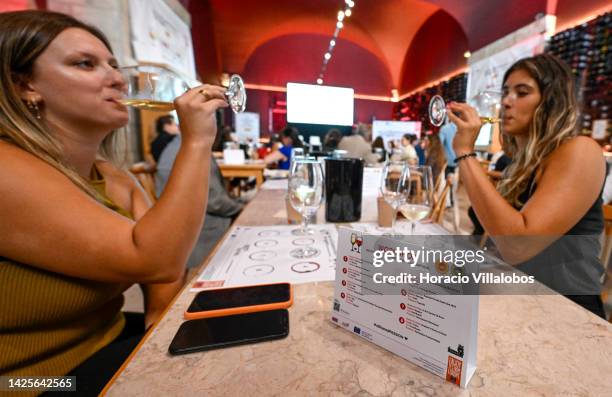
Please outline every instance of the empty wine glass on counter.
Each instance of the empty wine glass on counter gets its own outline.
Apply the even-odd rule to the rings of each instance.
[[[294,235],[306,236],[314,234],[314,230],[308,228],[308,221],[317,211],[321,204],[323,193],[324,179],[321,165],[317,160],[310,158],[296,158],[293,162],[289,173],[288,188],[288,193],[291,205],[296,211],[300,213],[302,220],[302,224],[301,228],[293,231]],[[312,257],[320,252],[314,247],[306,246],[291,251],[292,256],[300,258],[305,258]]]
[[[407,162],[399,160],[388,160],[385,164],[381,173],[381,182],[380,191],[381,195],[385,201],[393,209],[392,216],[391,228],[394,228],[397,216],[397,212],[401,205],[405,203],[411,189],[410,178],[410,171]]]
[[[399,206],[399,210],[405,218],[411,222],[411,234],[415,234],[416,223],[426,218],[431,212],[433,205],[433,199],[434,189],[433,184],[432,171],[430,166],[408,166],[410,177],[410,186],[409,193],[406,197],[403,203]]]
[[[491,124],[500,122],[499,112],[501,107],[501,93],[496,91],[486,90],[478,93],[468,101],[468,104],[475,108],[478,113],[482,123],[489,123]],[[446,103],[444,99],[439,95],[434,95],[430,101],[429,106],[429,116],[431,123],[435,126],[440,126],[444,123],[447,114]]]
[[[202,84],[197,81],[188,81],[169,69],[161,66],[153,65],[138,65],[118,68],[126,82],[125,97],[118,101],[125,105],[143,109],[169,111],[174,109],[173,100],[191,88]],[[246,105],[246,91],[242,78],[238,75],[232,75],[229,80],[229,84],[225,92],[226,99],[232,110],[236,113],[244,112]]]

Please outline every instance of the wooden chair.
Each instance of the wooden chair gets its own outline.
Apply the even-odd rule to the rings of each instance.
[[[444,177],[446,168],[447,166],[447,162],[444,162],[443,166],[441,167],[440,171],[437,176],[434,185],[434,191],[437,195],[437,191],[438,192],[442,181]]]
[[[156,186],[155,182],[156,166],[153,162],[139,162],[132,165],[129,169],[132,174],[134,174],[137,179],[148,195],[152,202],[155,202],[157,198],[156,195]]]
[[[434,200],[434,206],[432,210],[431,216],[431,220],[436,223],[441,224],[443,223],[444,215],[446,207],[446,203],[448,195],[452,186],[449,176],[446,181],[446,184],[442,191]]]

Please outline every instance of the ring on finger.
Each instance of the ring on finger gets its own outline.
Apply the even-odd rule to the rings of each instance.
[[[205,101],[208,101],[211,97],[211,95],[204,89],[200,89],[198,92],[204,97]]]

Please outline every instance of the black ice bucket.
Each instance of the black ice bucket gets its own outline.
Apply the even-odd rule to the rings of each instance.
[[[325,161],[325,184],[326,206],[326,220],[329,222],[354,222],[359,220],[361,216],[361,211],[362,191],[364,162],[360,159],[348,158],[327,158]]]

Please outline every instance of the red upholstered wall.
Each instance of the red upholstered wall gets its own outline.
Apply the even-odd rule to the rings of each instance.
[[[403,93],[408,92],[430,82],[443,77],[450,72],[466,66],[467,62],[463,55],[468,48],[467,38],[459,24],[450,15],[443,11],[438,11],[428,19],[415,36],[404,61],[399,92]]]
[[[289,82],[296,82],[314,84],[320,70],[324,53],[329,42],[329,36],[299,34],[278,37],[265,43],[255,50],[247,62],[243,75],[247,83],[284,87]],[[351,42],[339,39],[324,77],[324,85],[351,87],[358,94],[377,95],[390,97],[392,88],[391,77],[385,66],[370,52]],[[262,135],[268,133],[269,121],[268,110],[276,97],[285,98],[285,93],[249,90],[247,110],[260,113]],[[371,122],[373,117],[380,119],[391,119],[392,104],[387,102],[357,99],[355,103],[355,122]],[[304,76],[313,76],[309,79],[304,79]]]
[[[194,54],[196,66],[196,70],[203,82],[218,84],[222,72],[220,58],[216,44],[212,22],[212,12],[210,3],[207,1],[183,1],[183,5],[187,8],[192,17],[192,26],[191,30],[194,50]]]
[[[285,86],[287,82],[298,82],[314,84],[318,76],[330,38],[329,36],[309,34],[296,34],[278,37],[265,43],[255,50],[248,60],[243,73],[245,80],[253,84],[261,84],[281,86]],[[324,85],[342,86],[354,88],[356,93],[361,94],[390,96],[392,87],[391,77],[385,65],[375,56],[368,51],[353,43],[339,38],[336,45],[324,78]]]

